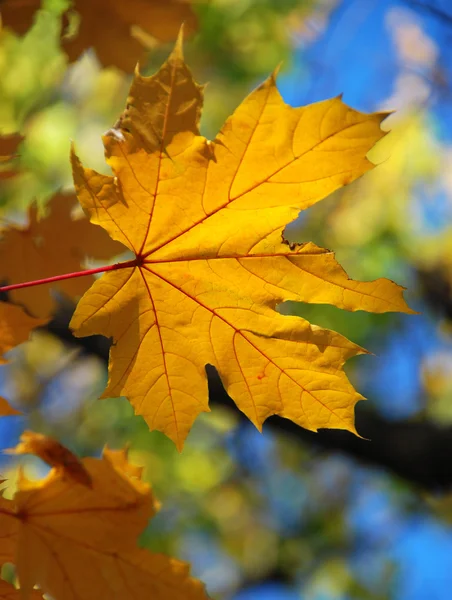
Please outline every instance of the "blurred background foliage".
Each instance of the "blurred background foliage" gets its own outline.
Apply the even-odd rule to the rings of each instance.
[[[452,113],[451,8],[447,0],[213,0],[193,4],[199,28],[185,43],[186,58],[199,81],[208,82],[202,128],[209,138],[249,91],[281,62],[280,89],[287,103],[301,105],[343,93],[345,102],[364,111],[393,111],[384,123],[391,132],[371,153],[379,168],[301,215],[285,232],[290,240],[311,241],[333,249],[351,277],[365,279],[386,276],[408,286],[407,298],[420,316],[351,314],[326,306],[283,304],[280,311],[303,315],[314,323],[339,331],[376,354],[357,358],[347,367],[351,380],[370,400],[357,406],[358,414],[374,414],[395,422],[433,424],[442,429],[452,424]],[[269,423],[262,436],[233,409],[215,404],[212,413],[200,416],[181,455],[160,433],[150,433],[124,399],[96,400],[106,382],[105,361],[45,331],[37,331],[30,341],[10,353],[11,362],[0,369],[1,392],[27,414],[0,420],[0,447],[12,446],[24,427],[51,434],[82,455],[97,455],[105,442],[115,447],[130,443],[132,458],[144,466],[163,507],[141,539],[146,546],[191,561],[195,575],[205,581],[212,597],[221,600],[385,600],[449,599],[452,580],[452,501],[447,493],[440,494],[360,461],[279,433]],[[73,189],[68,158],[71,139],[84,163],[106,173],[100,135],[112,126],[123,109],[131,76],[114,67],[103,68],[91,49],[71,65],[60,47],[61,15],[68,5],[62,0],[47,0],[36,14],[33,26],[21,37],[6,26],[0,33],[0,133],[20,132],[24,137],[15,160],[16,175],[1,183],[0,219],[21,218],[35,199],[43,204],[59,189]],[[171,49],[144,35],[148,55],[139,67],[145,75],[154,71]],[[13,484],[18,459],[3,458],[0,465]],[[39,475],[45,467],[36,460],[28,460],[26,468]],[[403,452],[414,454],[415,447],[406,445]]]

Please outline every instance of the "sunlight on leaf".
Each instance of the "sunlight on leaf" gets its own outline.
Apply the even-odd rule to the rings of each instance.
[[[34,435],[34,443],[25,449],[42,457],[50,447],[60,449],[48,459],[54,467],[45,479],[37,481],[27,480],[22,473],[19,478],[18,490],[12,500],[0,499],[0,545],[3,561],[15,562],[24,598],[29,598],[35,585],[55,598],[79,598],[85,600],[124,600],[128,598],[147,600],[151,597],[155,600],[206,600],[204,584],[189,577],[189,567],[184,563],[137,547],[137,538],[158,508],[149,486],[141,480],[141,469],[129,464],[126,451],[105,450],[102,459],[84,458],[79,463],[92,482],[91,487],[79,482],[72,476],[68,477],[67,456],[71,453],[55,440],[28,431],[27,439]],[[24,449],[20,443],[17,450],[20,454]]]
[[[412,312],[403,299],[403,288],[384,278],[369,282],[351,281],[330,252],[313,244],[289,245],[282,236],[284,227],[307,208],[374,167],[365,155],[384,134],[379,127],[386,114],[365,114],[355,111],[336,98],[297,109],[284,104],[272,75],[241,104],[212,143],[199,135],[198,126],[203,92],[194,82],[184,63],[180,41],[157,75],[146,79],[136,74],[120,127],[104,137],[107,162],[115,173],[112,178],[83,167],[74,153],[73,172],[78,197],[89,218],[136,254],[136,266],[103,275],[80,301],[70,326],[78,337],[100,333],[113,338],[108,385],[103,397],[126,395],[151,428],[164,431],[180,449],[198,413],[209,410],[205,364],[215,365],[230,396],[259,429],[271,414],[279,414],[311,430],[326,427],[354,430],[354,406],[360,398],[341,368],[347,359],[365,351],[335,332],[322,329],[298,317],[284,316],[275,311],[277,304],[287,300],[332,304],[347,310]]]

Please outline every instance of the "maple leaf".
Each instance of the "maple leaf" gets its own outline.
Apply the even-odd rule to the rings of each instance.
[[[29,432],[26,441],[33,439],[33,445],[18,450],[35,451],[40,456],[46,455],[53,443],[52,464],[56,464],[55,458],[59,455],[65,459],[41,481],[29,481],[22,474],[19,478],[18,490],[12,500],[0,499],[0,553],[6,541],[9,546],[6,558],[16,563],[18,577],[25,597],[36,585],[57,599],[68,598],[72,600],[165,600],[206,600],[203,583],[189,577],[189,569],[185,563],[137,547],[137,538],[158,507],[148,485],[141,480],[141,469],[128,464],[126,452],[105,450],[102,459],[84,458],[80,462],[92,482],[92,486],[81,485],[72,477],[72,461],[68,468],[67,460],[68,450],[61,452],[61,445],[55,440]]]
[[[46,323],[46,319],[40,319],[29,316],[25,312],[21,307],[5,302],[0,302],[0,365],[7,362],[3,355],[14,347],[28,339],[31,331],[33,329]]]
[[[3,166],[3,163],[7,163],[17,156],[16,152],[19,145],[24,139],[20,134],[15,133],[5,136],[0,136],[0,166]],[[12,168],[4,169],[2,168],[0,171],[0,180],[8,179],[16,174],[16,170]]]
[[[17,410],[12,407],[11,406],[5,398],[1,397],[0,398],[0,417],[7,416],[12,416],[22,414]]]
[[[363,397],[353,389],[342,368],[346,359],[365,351],[337,333],[312,325],[300,317],[279,315],[276,305],[287,300],[332,304],[347,310],[412,312],[403,299],[403,289],[387,279],[366,282],[352,281],[336,261],[333,253],[310,243],[290,246],[282,237],[283,230],[300,212],[374,167],[365,154],[384,134],[379,127],[386,114],[364,114],[349,108],[339,97],[298,109],[286,106],[278,92],[273,75],[257,89],[234,111],[213,143],[199,135],[198,126],[203,92],[194,82],[184,62],[180,42],[159,73],[149,78],[136,75],[128,101],[129,107],[119,122],[124,128],[104,137],[106,157],[115,177],[105,176],[82,166],[74,153],[72,157],[74,180],[79,199],[89,218],[136,254],[135,266],[104,274],[80,300],[70,325],[77,337],[101,333],[115,340],[110,354],[109,381],[103,397],[127,395],[137,413],[143,415],[151,429],[161,430],[174,440],[179,450],[198,412],[209,410],[205,364],[215,365],[229,395],[259,429],[266,418],[276,413],[312,430],[327,427],[354,430],[354,404]]]
[[[183,22],[186,33],[196,30],[197,20],[191,6],[191,0],[115,0],[74,0],[73,5],[80,16],[79,32],[73,37],[62,36],[62,44],[71,61],[75,60],[88,48],[93,46],[101,63],[105,66],[114,65],[126,71],[131,71],[144,54],[144,49],[140,39],[140,30],[161,42],[167,42],[175,39]],[[1,4],[1,12],[3,23],[22,35],[32,25],[35,11],[41,6],[41,0],[4,0]],[[69,15],[67,11],[64,16],[67,23]]]
[[[24,454],[33,454],[41,458],[43,461],[52,466],[57,470],[62,470],[64,476],[68,476],[75,481],[88,487],[92,487],[92,481],[88,473],[76,455],[75,455],[56,440],[45,435],[29,431],[24,431],[21,435],[20,442],[15,448],[4,450],[5,453],[17,455]]]
[[[72,219],[71,214],[75,199],[74,195],[57,194],[49,201],[48,208],[50,214],[44,218],[39,218],[36,205],[32,206],[29,211],[29,223],[25,226],[12,226],[2,230],[0,244],[0,275],[10,283],[17,283],[45,278],[70,271],[79,271],[81,263],[86,256],[99,259],[107,259],[124,251],[123,247],[112,239],[100,228],[93,228],[86,218]],[[50,317],[54,311],[56,304],[50,293],[50,288],[53,287],[71,298],[76,298],[82,295],[93,281],[93,277],[88,276],[81,278],[71,278],[51,284],[40,285],[36,287],[9,291],[11,300],[26,307],[30,313],[42,318]]]
[[[16,152],[19,145],[24,139],[19,133],[15,133],[7,135],[3,136],[0,136],[0,162],[5,162],[16,156]]]
[[[7,362],[3,354],[29,338],[30,333],[33,329],[46,323],[46,319],[40,319],[34,318],[26,314],[22,308],[5,302],[0,302],[0,365]],[[7,416],[20,414],[20,412],[12,408],[4,398],[0,397],[0,416]]]
[[[11,505],[11,501],[3,498],[1,491],[0,494],[0,566],[7,562],[13,562],[15,554],[15,549],[17,544],[18,524],[16,519],[12,519],[10,515]]]

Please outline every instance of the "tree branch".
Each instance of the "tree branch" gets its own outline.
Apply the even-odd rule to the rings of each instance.
[[[406,4],[419,12],[424,12],[429,14],[434,17],[438,20],[448,25],[452,25],[452,15],[438,7],[429,3],[424,2],[420,0],[405,0],[405,4]]]
[[[444,458],[452,455],[452,427],[441,427],[431,422],[390,421],[376,414],[363,405],[366,403],[358,403],[356,413],[357,429],[365,439],[361,439],[348,432],[336,430],[322,430],[318,433],[313,433],[303,429],[290,421],[276,416],[269,418],[263,428],[290,436],[295,440],[322,450],[340,452],[363,463],[383,468],[413,484],[432,491],[443,490],[452,486],[452,461]],[[95,355],[107,363],[110,343],[103,335],[76,339],[69,330],[68,325],[72,312],[72,306],[66,304],[46,327],[49,331],[67,343],[76,346],[87,353]],[[218,375],[213,367],[208,367],[210,403],[232,407],[237,411],[234,404],[225,391]]]

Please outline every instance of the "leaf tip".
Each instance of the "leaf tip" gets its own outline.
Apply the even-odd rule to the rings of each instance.
[[[169,61],[175,61],[173,60],[182,61],[184,58],[183,50],[184,34],[184,28],[186,24],[182,23],[179,30],[174,47],[169,57]]]
[[[141,77],[140,66],[139,62],[137,62],[134,69],[134,78],[139,78]]]
[[[70,160],[73,170],[75,166],[79,167],[81,166],[81,162],[76,152],[75,143],[72,139],[70,145]]]
[[[254,418],[249,417],[251,421],[258,431],[262,434],[263,432],[263,425],[264,421],[261,421],[256,414],[256,418],[252,417]]]
[[[357,346],[356,356],[362,355],[366,355],[375,356],[374,353],[361,346]]]
[[[275,68],[272,73],[271,76],[275,82],[279,74],[282,67],[282,62],[280,62]]]
[[[383,111],[375,113],[376,116],[380,118],[380,122],[382,122],[387,118],[393,114],[395,114],[396,110],[394,108],[393,110]]]

